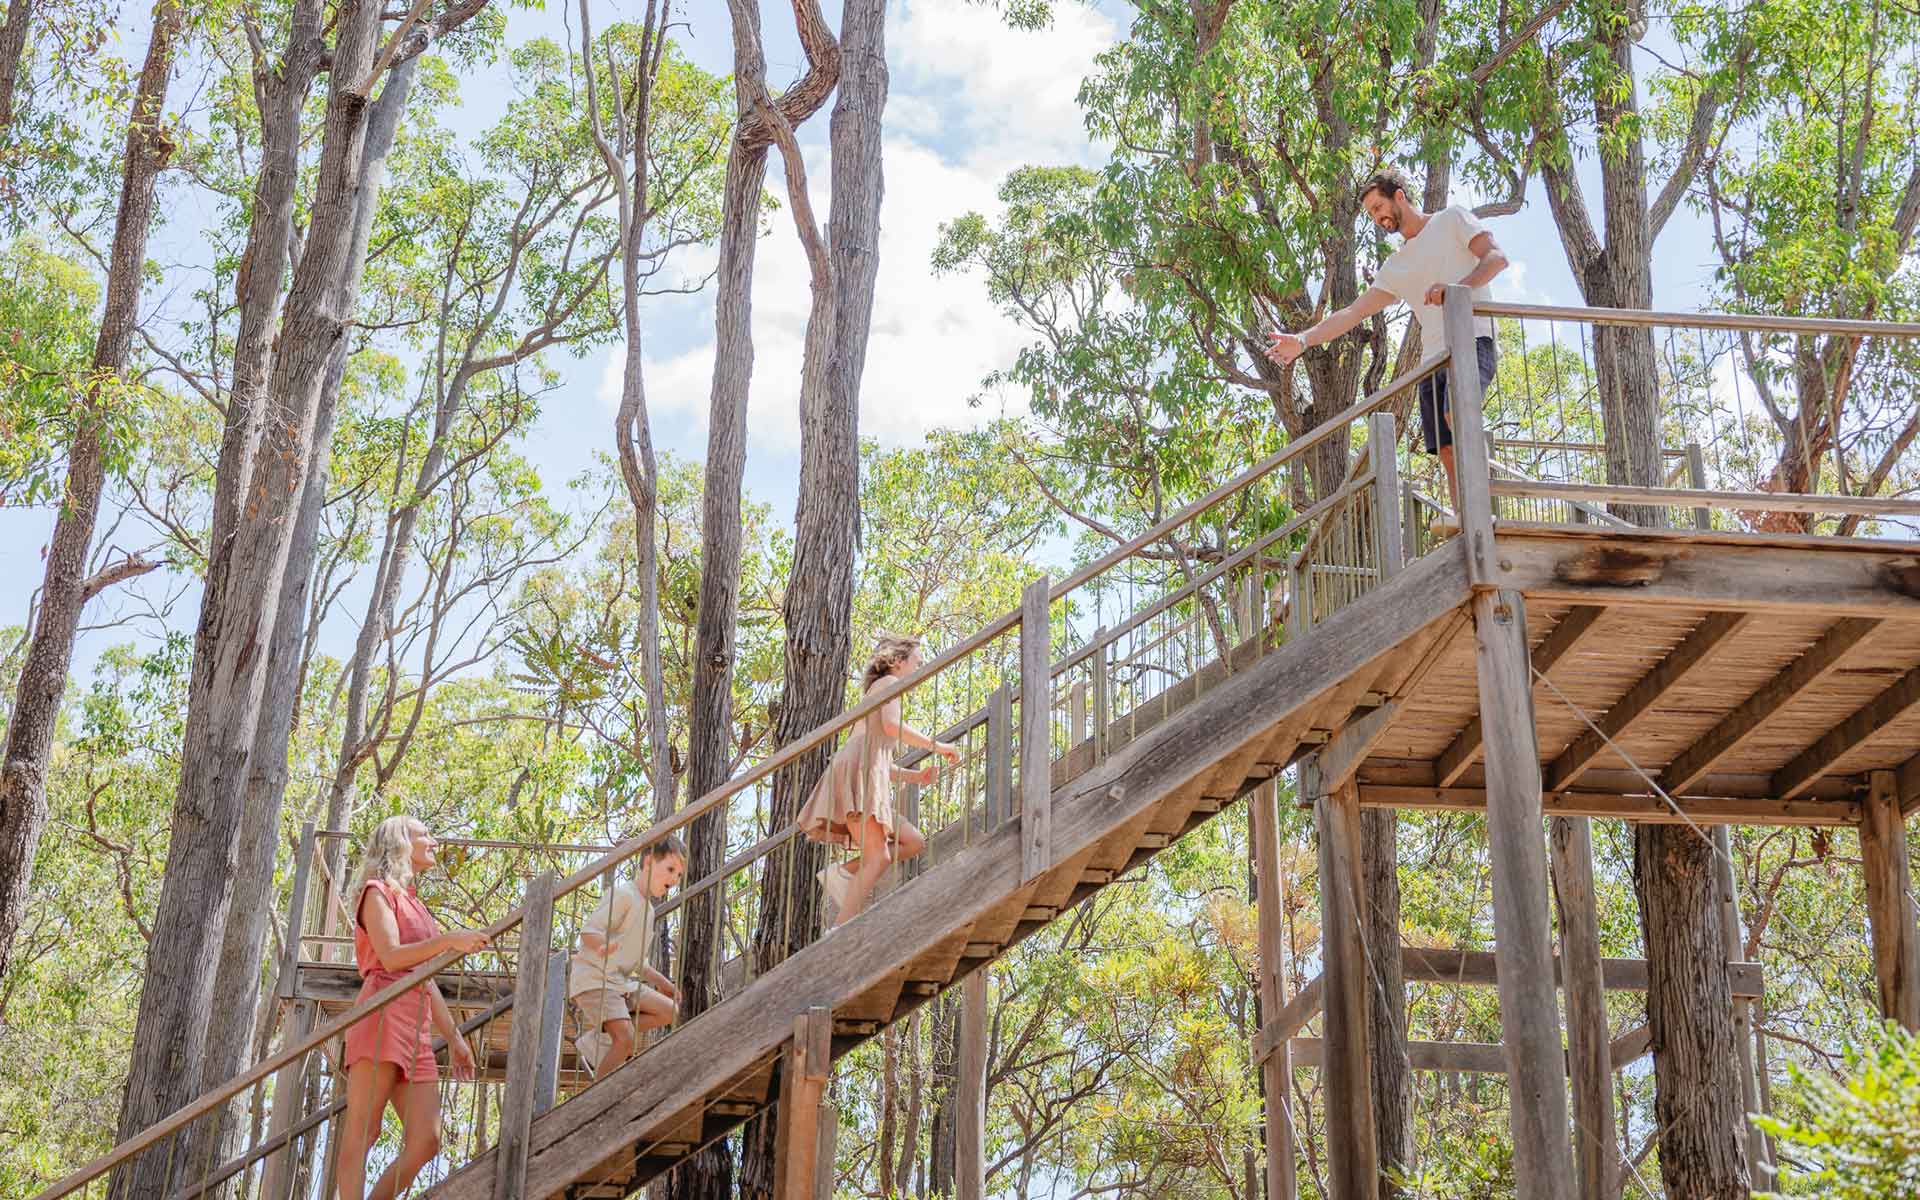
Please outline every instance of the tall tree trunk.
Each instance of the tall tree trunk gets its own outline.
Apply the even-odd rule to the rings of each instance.
[[[934,1106],[930,1124],[928,1192],[935,1195],[950,1196],[955,1194],[958,1142],[959,1056],[960,992],[956,988],[940,997],[932,1007],[931,1092]]]
[[[832,199],[823,266],[815,252],[815,302],[810,316],[801,396],[802,446],[793,571],[785,600],[785,687],[775,726],[776,744],[787,745],[837,714],[844,707],[851,640],[853,568],[859,532],[858,433],[859,394],[872,311],[882,190],[881,119],[887,92],[883,0],[851,0],[843,7],[838,91],[831,123]],[[819,918],[813,873],[819,858],[809,847],[796,846],[792,853],[770,862],[761,882],[766,904],[756,938],[756,956],[764,970],[810,940]],[[788,825],[825,768],[828,746],[775,775],[770,821],[774,830]],[[765,1195],[772,1176],[772,1130],[765,1125],[746,1147],[754,1196]]]
[[[210,1090],[245,1069],[261,980],[261,963],[274,899],[273,876],[288,769],[287,758],[300,685],[305,671],[305,616],[329,474],[327,454],[352,340],[344,336],[334,343],[324,373],[314,434],[315,462],[303,484],[268,655],[267,676],[250,759],[231,904],[217,970],[201,1091]],[[362,180],[346,262],[345,293],[357,294],[386,165],[419,61],[411,55],[394,68],[373,108],[363,152]],[[232,1140],[240,1127],[240,1101],[228,1110],[226,1130],[216,1131],[228,1153],[239,1152]]]
[[[271,635],[294,533],[294,511],[318,451],[314,441],[327,363],[352,314],[350,254],[362,188],[370,99],[356,90],[371,71],[383,8],[373,0],[347,0],[339,6],[322,149],[306,248],[293,275],[269,392],[271,408],[247,491],[246,517],[230,541],[213,544],[199,622],[168,857],[147,961],[118,1136],[124,1140],[189,1100],[201,1078],[216,964],[229,914],[241,813],[264,687]],[[114,1196],[166,1195],[185,1166],[157,1153],[141,1156],[113,1177]]]
[[[4,25],[0,25],[0,146],[8,144],[15,112],[15,98],[34,0],[9,0]]]
[[[153,11],[152,34],[129,117],[123,178],[109,260],[105,302],[81,416],[69,453],[67,485],[47,555],[40,607],[18,681],[0,773],[0,976],[5,975],[14,939],[24,916],[35,854],[47,817],[45,788],[53,737],[69,672],[82,609],[88,597],[87,560],[105,480],[104,408],[99,393],[117,388],[130,353],[159,175],[174,149],[173,137],[161,123],[176,43],[184,22],[184,8],[173,0],[158,0]]]

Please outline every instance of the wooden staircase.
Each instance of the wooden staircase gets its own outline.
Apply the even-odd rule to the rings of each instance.
[[[1113,722],[1104,757],[1068,754],[1073,770],[1052,792],[1049,868],[1023,880],[1023,831],[1017,818],[879,900],[847,926],[814,943],[600,1081],[533,1120],[526,1152],[526,1196],[611,1195],[640,1187],[764,1109],[780,1095],[783,1050],[810,1012],[832,1012],[832,1056],[837,1059],[1172,843],[1367,711],[1414,685],[1453,630],[1468,594],[1464,555],[1451,546],[1415,563],[1363,602],[1342,609],[1309,633],[1271,649],[1252,640],[1173,687],[1157,715]],[[493,1194],[496,1150],[479,1157],[427,1193],[441,1200],[480,1200]]]

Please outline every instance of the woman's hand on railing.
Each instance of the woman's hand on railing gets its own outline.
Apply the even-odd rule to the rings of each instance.
[[[441,944],[434,954],[451,950],[463,955],[475,952],[488,946],[489,938],[484,932],[475,930],[452,930],[441,934],[439,940]]]
[[[960,761],[961,755],[961,750],[956,744],[936,741],[930,748],[949,763],[956,763]]]
[[[930,762],[917,769],[907,771],[903,773],[905,780],[910,783],[923,787],[929,787],[935,782],[938,773],[936,762]]]
[[[472,1049],[464,1036],[456,1031],[448,1041],[448,1050],[453,1077],[457,1080],[472,1080],[475,1076],[475,1057]]]

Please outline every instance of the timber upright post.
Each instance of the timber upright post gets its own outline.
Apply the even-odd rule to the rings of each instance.
[[[1401,488],[1397,457],[1397,436],[1393,413],[1379,412],[1368,417],[1368,442],[1374,478],[1373,491],[1373,509],[1377,565],[1382,582],[1398,573],[1406,562],[1404,533],[1401,516]]]
[[[1568,1056],[1572,1079],[1575,1153],[1577,1158],[1580,1200],[1614,1200],[1619,1194],[1619,1156],[1614,1144],[1613,1082],[1592,863],[1591,818],[1556,816],[1550,822],[1554,893],[1560,916],[1561,958],[1568,1028]]]
[[[525,1200],[531,1123],[538,1106],[538,1079],[550,957],[555,876],[550,870],[530,880],[524,902],[505,1085],[502,1092],[494,1178],[493,1200]]]
[[[1031,882],[1052,867],[1051,836],[1051,701],[1049,603],[1049,579],[1043,575],[1028,584],[1022,594],[1019,646],[1021,679],[1019,782],[1021,811],[1022,883]]]
[[[978,967],[963,980],[960,1015],[956,1117],[955,1200],[984,1200],[986,1087],[988,1067],[987,965]]]
[[[317,1017],[315,1001],[294,999],[297,992],[297,974],[305,924],[304,912],[310,885],[310,873],[316,851],[315,822],[307,821],[303,826],[297,854],[288,918],[286,943],[273,992],[280,1001],[292,1003],[292,1020],[284,1036],[290,1045],[299,1042],[312,1032]],[[282,1134],[304,1115],[307,1055],[286,1064],[276,1074],[268,1127],[269,1137]],[[293,1157],[290,1144],[270,1154],[262,1171],[261,1200],[289,1200],[294,1182]]]
[[[1377,1193],[1379,1175],[1377,1137],[1372,1101],[1368,1039],[1369,1021],[1366,953],[1362,935],[1364,916],[1360,879],[1358,788],[1350,781],[1327,792],[1316,756],[1309,756],[1300,767],[1299,787],[1312,801],[1317,829],[1324,992],[1324,1074],[1331,1200],[1373,1200]]]
[[[774,1200],[811,1200],[817,1192],[822,1101],[831,1069],[832,1014],[828,1007],[814,1006],[795,1018],[793,1036],[782,1054],[776,1129]]]
[[[1882,1016],[1898,1022],[1909,1031],[1920,1032],[1920,927],[1912,892],[1906,837],[1894,771],[1872,771],[1861,827],[1861,843],[1875,971]]]
[[[1272,1021],[1283,1005],[1282,954],[1284,914],[1280,881],[1276,783],[1270,780],[1251,793],[1252,820],[1257,892],[1258,941],[1260,957],[1259,996],[1262,1021]],[[1290,1107],[1291,1069],[1290,1046],[1283,1038],[1261,1064],[1265,1097],[1266,1200],[1295,1200],[1297,1189],[1295,1151]]]
[[[1498,992],[1510,1090],[1510,1117],[1518,1195],[1533,1197],[1568,1196],[1574,1173],[1566,1100],[1566,1067],[1558,1009],[1548,911],[1540,764],[1534,716],[1529,642],[1523,597],[1517,589],[1501,589],[1493,534],[1489,455],[1483,417],[1484,392],[1478,372],[1471,290],[1455,284],[1446,289],[1444,320],[1449,357],[1450,410],[1461,511],[1458,515],[1472,588],[1479,704],[1486,764],[1487,819],[1493,879]]]

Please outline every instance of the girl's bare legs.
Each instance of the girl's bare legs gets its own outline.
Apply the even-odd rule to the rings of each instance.
[[[594,1073],[596,1079],[602,1078],[631,1058],[636,1042],[635,1026],[632,1020],[608,1020],[602,1027],[609,1040],[609,1046],[603,1053]]]
[[[848,865],[854,876],[845,903],[841,908],[834,926],[842,925],[863,910],[874,888],[897,855],[889,846],[887,831],[880,823],[870,818],[862,818],[861,855]],[[913,858],[925,850],[925,838],[911,822],[897,818],[894,834],[899,862]]]
[[[385,1109],[401,1080],[400,1069],[396,1064],[365,1059],[352,1063],[348,1069],[346,1110],[342,1117],[335,1170],[339,1200],[364,1200],[366,1160],[371,1146],[378,1136]]]
[[[435,1158],[440,1150],[441,1115],[437,1081],[400,1082],[395,1089],[394,1102],[402,1123],[403,1141],[400,1154],[375,1184],[366,1200],[392,1200],[409,1186],[419,1171]]]

